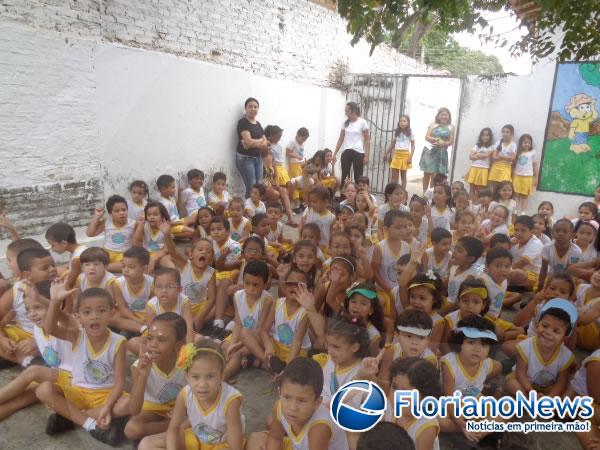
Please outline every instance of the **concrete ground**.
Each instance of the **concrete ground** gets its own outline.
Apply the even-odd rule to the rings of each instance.
[[[74,449],[92,448],[97,449],[106,449],[111,448],[100,443],[92,438],[82,429],[65,433],[59,436],[50,437],[45,434],[44,430],[49,411],[43,406],[38,404],[17,413],[8,419],[0,423],[0,450],[24,450],[33,445],[45,450]],[[267,373],[256,369],[241,371],[234,386],[244,394],[243,410],[246,420],[246,433],[265,429],[265,421],[270,412],[276,396],[276,390]],[[504,446],[514,444],[524,449],[537,450],[554,448],[564,450],[575,450],[581,448],[572,433],[530,433],[526,435],[519,433],[505,433]],[[442,450],[470,448],[462,441],[445,438],[440,441]],[[0,370],[0,386],[4,385],[19,373],[19,368]],[[410,180],[408,188],[410,194],[421,193],[420,179]],[[507,320],[511,320],[515,311],[506,311],[503,316]],[[291,237],[295,237],[295,230],[286,227],[286,231]],[[7,274],[5,264],[0,260],[0,269]],[[131,448],[131,443],[125,443],[120,448]],[[496,380],[501,386],[504,380],[500,377]],[[583,354],[577,354],[578,360],[582,359]]]

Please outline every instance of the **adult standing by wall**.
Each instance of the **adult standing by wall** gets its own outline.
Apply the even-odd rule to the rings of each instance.
[[[248,198],[253,185],[260,182],[263,178],[263,164],[262,157],[268,150],[268,143],[261,125],[256,119],[259,108],[259,103],[257,99],[250,97],[244,103],[245,112],[244,116],[239,120],[237,125],[238,141],[236,156],[236,166],[242,177],[245,187],[245,197]]]
[[[427,143],[423,149],[419,164],[420,168],[423,172],[423,194],[427,191],[434,174],[439,173],[448,174],[448,147],[454,146],[455,128],[451,122],[451,114],[448,108],[440,107],[436,115],[434,122],[428,128],[425,138]]]
[[[343,123],[339,138],[334,151],[334,164],[339,150],[342,149],[341,162],[341,182],[343,187],[350,174],[350,169],[353,168],[354,178],[355,181],[363,175],[364,166],[368,164],[370,149],[370,136],[368,123],[360,115],[360,108],[358,104],[354,102],[347,102],[345,109],[347,120]]]

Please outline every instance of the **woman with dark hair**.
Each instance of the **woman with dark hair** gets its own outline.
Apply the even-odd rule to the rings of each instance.
[[[351,168],[353,168],[354,176],[355,181],[363,175],[363,166],[368,164],[370,149],[370,139],[368,122],[360,116],[360,108],[358,104],[354,102],[347,102],[345,109],[347,120],[343,123],[339,138],[334,151],[334,164],[339,150],[342,149],[341,162],[341,182],[343,186],[349,177]]]
[[[451,114],[448,108],[443,107],[438,110],[434,122],[429,126],[425,138],[427,143],[423,149],[419,165],[423,173],[423,194],[427,191],[429,185],[433,180],[433,174],[439,173],[444,174],[448,174],[448,147],[454,146],[455,129],[452,123]]]
[[[263,165],[262,156],[268,152],[268,143],[261,125],[256,119],[259,107],[259,103],[257,99],[250,97],[244,102],[245,114],[238,122],[237,126],[238,142],[236,154],[236,166],[241,176],[245,186],[245,198],[249,197],[252,186],[257,183],[261,182],[263,175]]]

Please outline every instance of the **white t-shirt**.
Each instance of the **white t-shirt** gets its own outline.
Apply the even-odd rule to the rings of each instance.
[[[360,153],[364,153],[364,145],[363,134],[364,130],[369,130],[369,126],[365,119],[359,117],[355,122],[349,122],[347,126],[344,121],[341,128],[344,130],[344,139],[341,150],[352,149]]]
[[[273,162],[278,165],[281,165],[285,162],[283,150],[280,144],[271,144],[270,149],[273,156]]]
[[[301,163],[305,161],[304,156],[304,148],[295,140],[297,139],[293,139],[287,144],[286,149],[291,149],[295,151],[295,152],[303,158],[302,160],[292,159],[288,157],[287,156],[287,152],[286,150],[286,155],[288,162],[288,164],[296,164]]]
[[[507,219],[507,223],[512,223],[512,219],[513,215],[517,213],[517,202],[513,199],[509,199],[508,201],[504,200],[492,201],[489,206],[488,211],[493,211],[495,207],[499,205],[503,206],[507,208],[509,212]]]
[[[519,244],[513,246],[511,250],[514,262],[518,261],[519,259],[523,257],[528,259],[528,264],[522,269],[539,274],[541,267],[542,252],[543,246],[540,240],[533,235],[528,242],[522,246]]]
[[[400,133],[399,135],[395,137],[395,150],[401,150],[410,151],[411,147],[411,143],[415,140],[413,135],[407,136],[403,133]]]
[[[480,147],[475,145],[472,152],[477,152],[478,156],[486,155],[488,157],[484,159],[478,159],[471,161],[471,167],[482,168],[489,169],[490,165],[490,156],[494,150],[494,146],[486,147]]]
[[[558,256],[554,242],[544,245],[541,253],[542,259],[548,262],[548,275],[550,276],[556,273],[563,272],[570,265],[580,262],[582,258],[582,253],[580,248],[575,243],[570,243],[570,247],[562,258]]]
[[[521,153],[517,158],[514,170],[514,175],[521,176],[534,176],[533,164],[536,159],[536,151],[533,149],[529,151]]]
[[[188,215],[207,205],[203,187],[201,187],[199,191],[196,191],[189,187],[187,187],[182,193],[186,211],[187,211]]]
[[[516,153],[517,149],[517,143],[513,141],[512,141],[507,145],[505,147],[505,143],[499,139],[494,146],[495,150],[499,145],[501,148],[499,154],[499,155],[504,156],[508,156],[513,154]],[[510,164],[510,162],[506,161],[496,161],[505,163]]]

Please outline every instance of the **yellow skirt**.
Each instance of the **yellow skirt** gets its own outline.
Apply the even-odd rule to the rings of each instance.
[[[384,312],[384,317],[391,319],[393,317],[392,310],[394,308],[394,304],[391,297],[390,293],[388,293],[377,287],[376,292],[382,304],[383,314]]]
[[[531,195],[533,192],[533,176],[523,176],[515,175],[513,179],[513,188],[515,193],[522,195]]]
[[[485,168],[475,167],[471,167],[469,170],[466,181],[472,185],[485,187],[488,183],[488,175],[489,169]]]
[[[413,166],[410,162],[410,151],[403,149],[394,150],[393,158],[390,164],[390,168],[404,171],[409,169]]]
[[[159,415],[167,417],[174,407],[175,405],[175,401],[170,402],[163,404],[155,403],[147,401],[143,401],[142,411],[147,412],[153,413]]]
[[[108,253],[109,257],[109,264],[121,262],[123,258],[123,252],[118,252],[112,251],[106,248],[103,249]]]
[[[294,178],[302,175],[303,163],[290,163],[289,166],[289,176],[290,178]],[[300,192],[298,189],[294,189],[294,191],[292,197],[295,200],[300,198]]]
[[[289,362],[289,356],[291,351],[291,347],[281,343],[276,340],[272,337],[272,343],[275,350],[275,355],[283,361],[285,362]],[[304,357],[307,356],[307,350],[301,349],[298,356]]]
[[[208,303],[206,300],[204,300],[199,303],[193,304],[191,305],[192,311],[192,313],[194,317],[201,313],[206,307]]]
[[[499,318],[495,318],[489,315],[487,315],[484,317],[494,323],[494,325],[501,329],[501,330],[506,331],[514,327],[515,326],[511,323],[503,319]]]
[[[236,279],[239,273],[239,270],[231,270],[229,271],[217,271],[216,276],[217,281],[223,280],[226,279]]]
[[[7,337],[14,342],[17,343],[21,341],[29,339],[33,339],[33,335],[29,333],[21,328],[13,324],[8,324],[0,329],[4,332]]]
[[[277,184],[280,186],[286,186],[290,181],[290,177],[285,166],[280,165],[276,165],[278,166],[275,166]]]
[[[79,410],[85,410],[97,408],[105,404],[107,399],[111,392],[111,389],[92,389],[70,385],[58,385],[61,390],[62,390],[66,400],[75,405]]]
[[[53,384],[55,384],[60,387],[65,386],[70,386],[72,383],[72,376],[71,372],[62,369],[58,369],[58,374],[56,382]]]
[[[176,223],[170,227],[170,230],[171,234],[176,236],[180,234],[184,231],[185,225],[181,223]]]
[[[512,172],[512,167],[510,163],[502,162],[495,162],[491,167],[490,172],[489,170],[488,180],[497,182],[506,181],[512,181],[511,170]]]
[[[321,180],[322,185],[329,189],[333,189],[337,184],[337,181],[335,177],[328,177]]]

